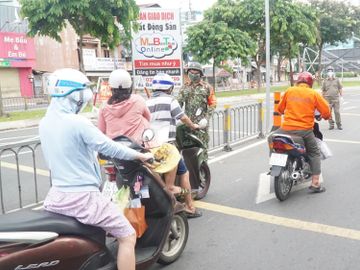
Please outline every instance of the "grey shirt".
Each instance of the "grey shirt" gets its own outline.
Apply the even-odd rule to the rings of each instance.
[[[342,85],[337,77],[332,79],[328,78],[323,82],[321,89],[324,97],[338,97],[342,88]]]

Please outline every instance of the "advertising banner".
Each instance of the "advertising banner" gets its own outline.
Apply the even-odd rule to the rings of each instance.
[[[35,64],[35,49],[33,39],[28,37],[24,34],[4,32],[0,32],[0,66],[9,67],[33,67]]]
[[[140,28],[138,32],[133,34],[132,48],[133,62],[133,68],[135,77],[143,77],[146,87],[151,87],[151,82],[154,76],[160,72],[169,74],[174,80],[176,86],[182,86],[182,43],[180,23],[180,14],[178,9],[162,9],[152,8],[150,9],[140,9],[139,20]]]

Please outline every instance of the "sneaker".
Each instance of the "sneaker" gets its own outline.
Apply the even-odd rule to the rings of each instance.
[[[329,129],[329,130],[333,130],[334,128],[334,126],[330,126]]]
[[[338,126],[338,130],[342,130],[344,129],[340,126],[339,128]]]

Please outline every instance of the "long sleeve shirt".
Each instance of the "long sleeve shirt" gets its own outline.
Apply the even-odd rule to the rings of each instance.
[[[96,151],[108,156],[122,159],[135,159],[138,154],[135,150],[133,150],[113,141],[105,135],[86,118],[80,115],[75,114],[70,110],[63,107],[54,97],[45,116],[40,122],[39,129],[42,150],[48,166],[51,172],[52,184],[60,190],[68,192],[91,191],[98,191],[101,181],[100,170]]]
[[[300,84],[295,86],[288,89],[282,97],[278,106],[278,112],[284,115],[282,123],[281,128],[285,130],[309,130],[313,129],[314,123],[314,118],[315,110],[319,111],[324,119],[328,119],[330,116],[330,109],[328,104],[326,100],[317,92],[305,84]]]

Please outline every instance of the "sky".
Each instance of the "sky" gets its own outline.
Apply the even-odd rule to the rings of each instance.
[[[180,8],[185,10],[189,10],[189,2],[191,2],[191,6],[193,10],[205,10],[212,6],[218,0],[165,0],[136,0],[137,4],[141,4],[156,3],[160,5],[161,7],[166,8]],[[360,5],[360,0],[338,0],[341,1],[347,1],[355,5]]]

